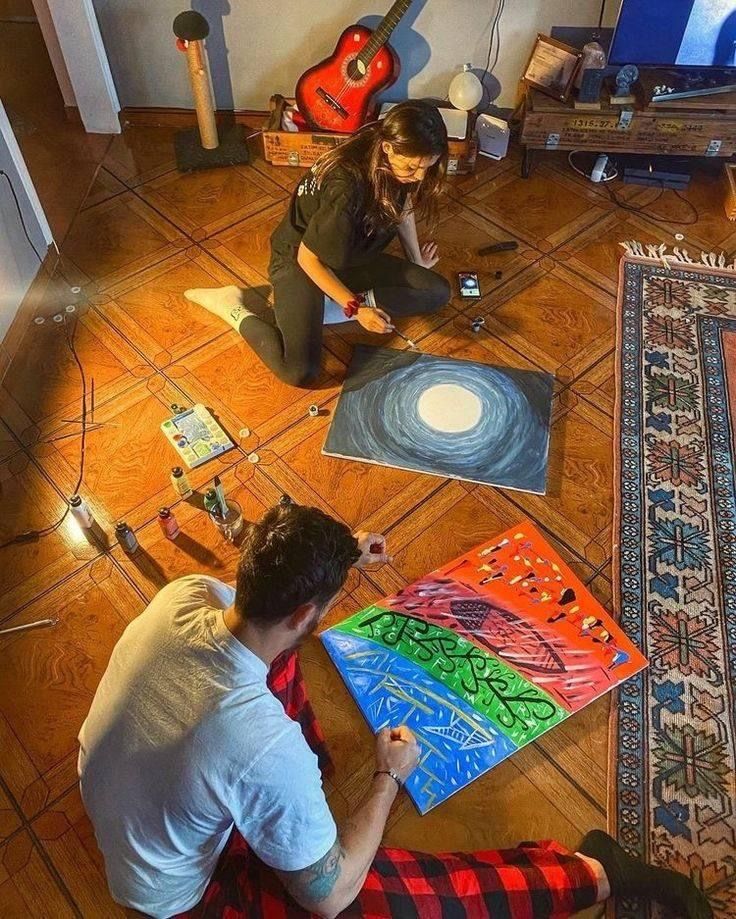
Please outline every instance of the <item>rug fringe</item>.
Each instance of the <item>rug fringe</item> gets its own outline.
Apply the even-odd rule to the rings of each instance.
[[[650,259],[661,263],[667,270],[674,264],[685,264],[689,266],[716,269],[727,271],[736,272],[736,257],[730,262],[724,252],[709,252],[701,251],[699,260],[692,258],[687,250],[676,246],[670,251],[669,247],[663,243],[659,245],[643,244],[636,240],[628,240],[620,243],[629,257]]]

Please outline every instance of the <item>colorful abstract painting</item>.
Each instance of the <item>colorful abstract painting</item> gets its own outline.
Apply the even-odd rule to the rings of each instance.
[[[385,599],[353,615],[321,635],[323,643],[373,731],[405,723],[417,734],[422,751],[420,764],[407,781],[407,790],[421,813],[427,812],[519,749],[645,667],[647,661],[531,524],[524,523]]]
[[[543,494],[546,487],[553,377],[548,373],[493,366],[414,352],[358,346],[355,350],[323,451],[327,455],[424,472],[436,475]]]

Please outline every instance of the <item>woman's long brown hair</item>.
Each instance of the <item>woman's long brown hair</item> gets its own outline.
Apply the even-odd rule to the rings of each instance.
[[[390,110],[384,119],[368,124],[347,141],[321,156],[311,169],[319,184],[335,167],[341,167],[353,176],[365,189],[362,207],[367,232],[398,225],[402,217],[402,185],[393,175],[382,147],[382,142],[389,142],[397,155],[409,157],[440,157],[420,182],[409,186],[416,218],[425,218],[430,225],[436,221],[439,199],[443,189],[448,157],[447,132],[444,122],[436,106],[416,99],[399,104]]]

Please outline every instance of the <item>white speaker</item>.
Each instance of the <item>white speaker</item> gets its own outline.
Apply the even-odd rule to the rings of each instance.
[[[499,160],[506,156],[508,149],[510,134],[508,123],[499,118],[482,114],[476,118],[475,130],[478,138],[479,152],[483,155]]]

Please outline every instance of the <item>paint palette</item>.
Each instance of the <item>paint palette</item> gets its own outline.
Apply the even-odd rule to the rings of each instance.
[[[413,352],[356,346],[323,450],[323,454],[541,494],[545,493],[548,458],[553,379],[548,373],[500,367]]]
[[[526,522],[351,617],[321,635],[323,643],[373,731],[405,724],[418,736],[422,760],[405,785],[420,813],[425,813],[535,739],[644,668],[648,662],[609,615],[531,524]]]
[[[233,448],[234,444],[203,404],[198,404],[181,412],[161,424],[161,429],[169,441],[175,448],[189,468],[195,468]]]

